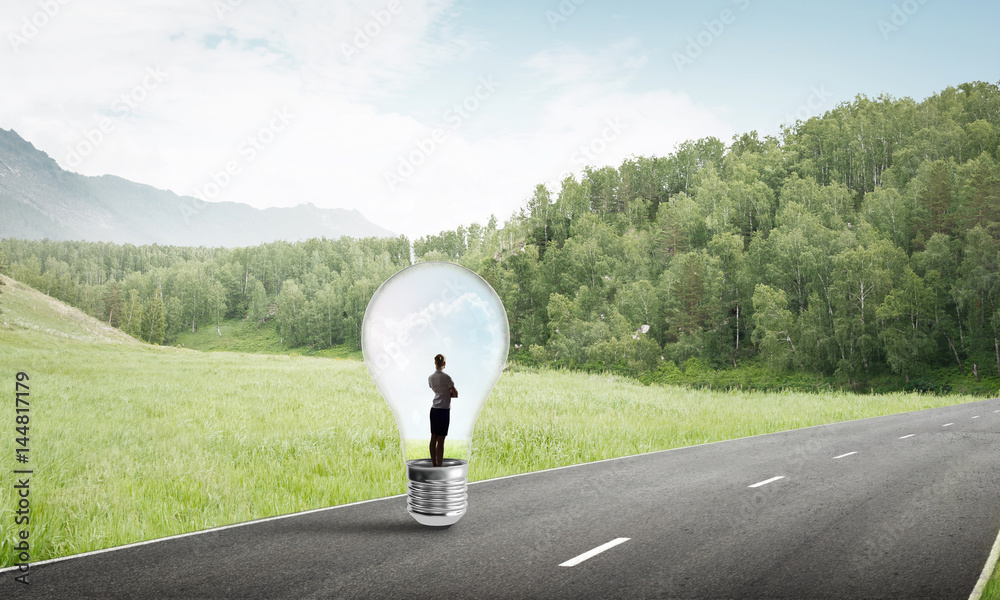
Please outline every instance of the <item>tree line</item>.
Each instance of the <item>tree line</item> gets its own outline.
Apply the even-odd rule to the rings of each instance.
[[[243,248],[182,247],[155,245],[136,246],[96,242],[0,240],[0,251],[10,258],[11,276],[152,344],[172,343],[180,332],[212,326],[220,331],[223,320],[244,319],[255,326],[276,325],[285,345],[325,347],[342,344],[359,346],[361,321],[369,298],[384,279],[410,263],[409,242],[404,238],[354,240],[345,237],[338,240],[316,239],[296,243],[278,242]]]
[[[717,367],[759,360],[776,371],[792,368],[858,381],[886,371],[910,377],[932,367],[953,367],[979,377],[980,368],[1000,373],[1000,164],[1000,91],[996,85],[976,82],[947,89],[924,100],[861,97],[762,140],[755,131],[733,137],[728,145],[714,138],[685,142],[665,157],[633,157],[614,167],[586,168],[580,176],[566,176],[555,190],[539,184],[521,209],[500,226],[493,220],[413,240],[413,260],[452,260],[477,272],[497,290],[509,314],[512,358],[559,367],[615,370],[635,376],[675,367],[691,359]],[[180,332],[239,318],[256,325],[273,324],[288,346],[360,345],[359,331],[367,301],[384,279],[411,263],[409,239],[320,239],[231,249],[0,240],[14,277],[154,343],[168,342]]]

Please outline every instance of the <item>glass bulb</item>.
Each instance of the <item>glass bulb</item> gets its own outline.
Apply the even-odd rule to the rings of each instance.
[[[378,389],[392,409],[400,434],[402,451],[408,477],[408,512],[420,523],[431,526],[450,526],[463,516],[467,507],[466,481],[475,421],[505,366],[509,343],[509,325],[504,307],[494,289],[475,273],[459,265],[447,262],[430,261],[415,264],[394,274],[379,287],[368,304],[362,324],[362,350],[366,365]],[[434,356],[443,354],[447,363],[443,369],[453,380],[459,396],[451,399],[450,424],[445,443],[443,466],[433,467],[430,457],[430,411],[434,394],[427,379],[435,370]]]

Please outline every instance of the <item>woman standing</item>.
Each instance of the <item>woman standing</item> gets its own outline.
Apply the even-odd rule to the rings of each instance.
[[[435,393],[430,411],[431,436],[430,441],[430,453],[433,466],[439,467],[443,465],[444,442],[447,435],[450,421],[450,406],[451,398],[457,397],[458,393],[450,376],[443,371],[445,364],[445,357],[441,354],[437,354],[434,358],[436,370],[428,378],[429,386]]]

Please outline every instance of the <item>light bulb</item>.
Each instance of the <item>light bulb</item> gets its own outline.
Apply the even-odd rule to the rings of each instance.
[[[392,409],[400,434],[402,451],[408,479],[407,509],[413,518],[424,525],[442,527],[455,523],[465,514],[467,506],[467,476],[475,421],[505,366],[509,343],[509,326],[505,310],[497,294],[489,284],[472,271],[454,263],[431,261],[414,264],[394,274],[379,287],[368,304],[362,324],[362,351],[366,365],[378,389]],[[443,354],[446,361],[444,370],[452,379],[460,396],[451,399],[449,431],[445,441],[445,457],[441,467],[434,467],[430,458],[430,411],[434,394],[427,379],[435,370],[434,356]]]

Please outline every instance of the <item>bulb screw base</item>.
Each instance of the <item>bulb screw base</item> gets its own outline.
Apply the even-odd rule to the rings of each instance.
[[[407,510],[413,518],[423,525],[434,527],[447,527],[455,523],[465,514],[467,506],[467,484],[468,462],[464,460],[445,458],[441,467],[435,467],[430,459],[421,459],[406,461],[408,479]]]

